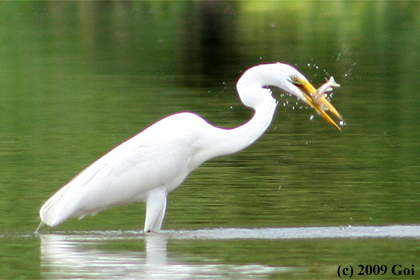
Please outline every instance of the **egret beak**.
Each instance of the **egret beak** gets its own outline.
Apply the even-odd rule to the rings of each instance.
[[[316,110],[319,114],[323,116],[325,120],[339,130],[342,130],[338,123],[329,116],[326,111],[330,111],[334,115],[341,121],[343,120],[342,116],[334,106],[326,99],[324,94],[317,95],[317,90],[309,81],[305,79],[295,78],[294,82],[301,90],[305,98],[305,102]]]

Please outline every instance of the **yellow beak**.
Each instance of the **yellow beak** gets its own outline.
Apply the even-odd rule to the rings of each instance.
[[[332,125],[339,130],[341,130],[341,128],[336,121],[332,119],[330,115],[327,114],[326,110],[330,111],[334,115],[341,121],[343,120],[342,115],[338,111],[325,97],[325,95],[320,96],[316,96],[317,89],[312,85],[309,81],[297,78],[295,81],[297,85],[301,88],[305,98],[307,103],[311,106],[321,115]]]

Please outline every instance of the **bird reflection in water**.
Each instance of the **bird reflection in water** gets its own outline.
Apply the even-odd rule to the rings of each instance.
[[[292,268],[266,266],[254,264],[250,265],[236,265],[219,263],[192,255],[182,254],[182,256],[174,256],[168,257],[167,250],[167,235],[161,234],[138,235],[141,237],[126,238],[117,233],[113,238],[110,233],[106,234],[69,235],[61,234],[40,234],[41,244],[41,268],[43,279],[69,279],[82,278],[87,279],[91,278],[100,279],[191,279],[205,275],[218,279],[234,278],[239,279],[266,276],[276,273],[288,271]],[[137,252],[133,250],[115,250],[97,249],[102,245],[106,245],[113,241],[129,240],[128,242],[142,241],[144,239],[146,249]],[[194,259],[194,263],[189,263],[186,259],[190,261]]]

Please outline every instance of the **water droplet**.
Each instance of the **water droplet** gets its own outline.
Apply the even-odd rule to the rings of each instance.
[[[310,120],[313,120],[314,119],[314,115],[311,115],[310,118]]]
[[[340,126],[345,126],[346,125],[345,121],[342,120],[339,122]]]

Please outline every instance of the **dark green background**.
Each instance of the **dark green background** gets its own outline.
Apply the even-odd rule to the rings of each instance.
[[[0,249],[3,274],[0,278],[40,278],[39,239],[21,236],[32,232],[39,223],[38,209],[49,196],[86,166],[115,146],[166,115],[181,111],[196,111],[218,126],[235,127],[250,118],[252,113],[241,105],[235,93],[235,82],[244,70],[259,63],[282,61],[295,65],[318,87],[332,74],[342,87],[335,92],[332,101],[344,116],[347,124],[340,133],[325,122],[311,109],[295,103],[296,99],[276,93],[281,105],[270,130],[254,146],[239,154],[214,160],[195,171],[180,188],[170,195],[167,214],[163,228],[168,229],[191,229],[225,227],[265,227],[418,224],[420,192],[419,136],[420,6],[417,2],[335,1],[278,1],[244,2],[142,1],[80,2],[46,1],[42,2],[0,2],[0,179]],[[363,257],[351,255],[345,261],[383,262],[392,263],[394,258],[409,266],[419,253],[419,242],[415,240],[337,240],[333,241],[278,241],[269,246],[272,250],[282,252],[292,259],[290,265],[301,267],[314,278],[322,265],[331,277],[347,252],[357,250]],[[143,228],[144,204],[134,204],[109,210],[81,221],[70,221],[51,231],[137,229]],[[230,250],[214,249],[224,242],[212,241],[211,251],[199,250],[204,257],[234,264],[257,263],[282,266],[281,259],[267,261],[266,250],[256,254],[246,250],[247,246],[265,247],[267,241],[240,241],[230,244]],[[176,241],[168,250],[188,252],[192,242]],[[384,253],[392,248],[392,259]],[[373,248],[375,255],[364,255]],[[296,251],[298,247],[312,248]]]

